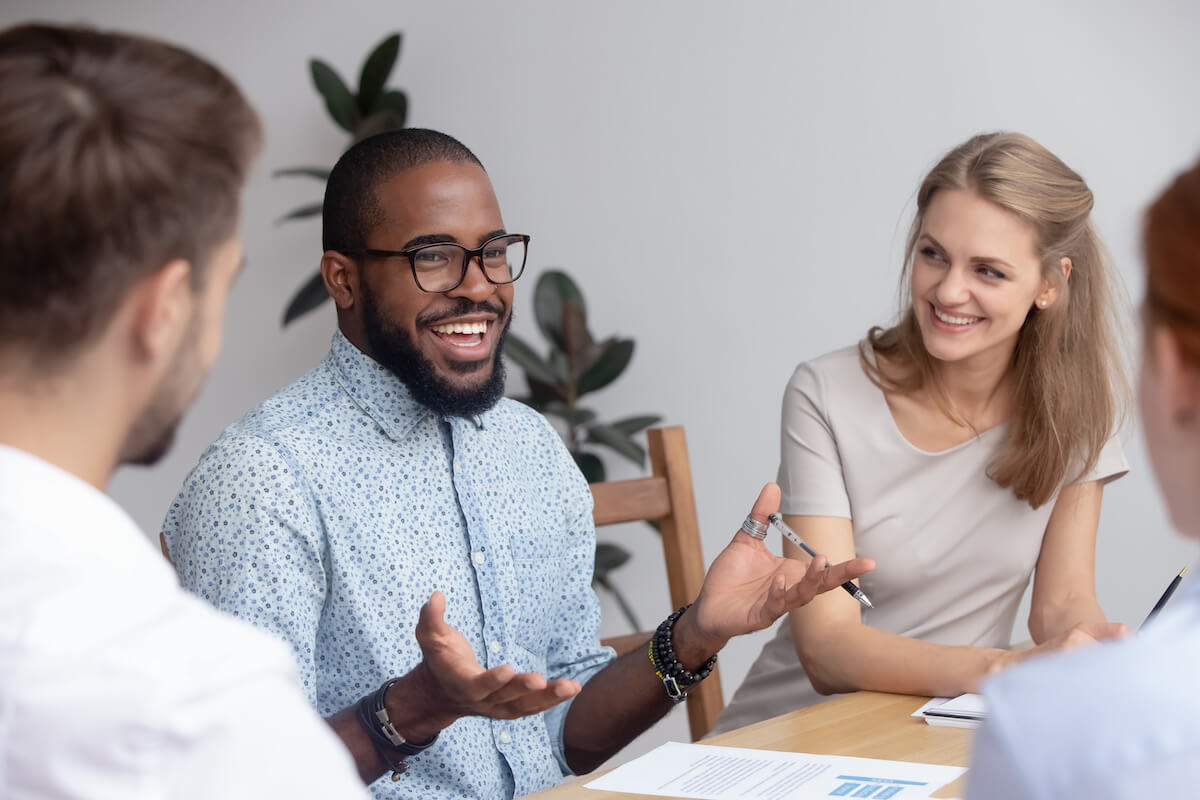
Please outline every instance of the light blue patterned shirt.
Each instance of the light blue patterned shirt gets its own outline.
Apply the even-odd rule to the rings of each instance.
[[[319,713],[328,716],[414,667],[422,657],[413,633],[420,609],[435,589],[446,593],[446,621],[464,634],[485,668],[508,663],[518,670],[586,681],[610,660],[613,652],[598,643],[599,607],[590,583],[595,556],[590,490],[554,429],[535,411],[507,398],[476,419],[441,418],[414,401],[401,381],[337,333],[325,361],[228,428],[202,456],[167,515],[164,532],[182,583],[220,608],[284,637],[293,646],[306,692]],[[526,794],[558,783],[567,773],[561,736],[568,703],[545,713],[508,722],[468,716],[453,723],[397,783],[385,778],[371,786],[376,798],[499,798]]]

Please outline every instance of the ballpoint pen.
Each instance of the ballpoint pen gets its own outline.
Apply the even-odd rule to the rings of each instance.
[[[1187,567],[1184,567],[1170,583],[1160,598],[1149,613],[1139,630],[1145,628],[1164,607],[1179,585],[1182,579],[1187,572]]]
[[[773,525],[790,541],[810,556],[815,558],[818,554],[803,541],[782,519],[779,515],[775,513],[768,515],[768,521]],[[841,584],[842,588],[865,607],[874,608],[872,603],[862,590],[850,580]]]

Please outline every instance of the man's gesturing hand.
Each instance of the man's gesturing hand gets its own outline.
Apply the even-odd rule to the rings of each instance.
[[[806,566],[800,561],[775,555],[761,541],[739,530],[731,542],[712,563],[695,604],[679,621],[676,628],[677,648],[682,637],[696,643],[696,652],[717,652],[731,637],[766,628],[786,612],[809,602],[817,594],[834,589],[874,568],[874,560],[859,557],[830,567],[823,556],[818,556]],[[750,514],[758,522],[766,523],[768,515],[778,511],[781,490],[774,483],[764,486]]]
[[[509,664],[486,669],[480,665],[470,644],[462,634],[444,620],[446,599],[441,592],[435,592],[422,608],[415,633],[424,657],[423,661],[388,693],[389,715],[411,721],[407,730],[398,723],[397,728],[406,736],[417,741],[427,738],[462,716],[481,716],[499,719],[511,719],[541,712],[577,694],[581,687],[576,681],[564,679],[548,680],[538,673],[517,673]],[[425,713],[415,716],[413,704],[419,705]],[[396,715],[392,715],[392,705],[396,705]]]

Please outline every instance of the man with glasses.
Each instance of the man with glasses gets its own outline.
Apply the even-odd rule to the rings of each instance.
[[[540,414],[503,396],[502,342],[512,314],[513,282],[523,273],[529,237],[507,232],[487,173],[466,146],[440,133],[409,128],[363,140],[345,154],[329,175],[324,206],[322,276],[337,309],[338,328],[326,361],[229,428],[203,456],[167,517],[164,534],[183,583],[219,606],[281,635],[293,645],[310,698],[347,744],[367,781],[391,771],[371,788],[378,797],[513,797],[554,785],[567,773],[591,770],[670,709],[673,698],[712,669],[709,661],[730,636],[767,626],[786,610],[866,570],[862,561],[825,569],[776,558],[745,532],[718,558],[696,606],[666,623],[653,665],[645,648],[619,659],[597,641],[599,607],[590,586],[594,552],[591,493],[557,434]],[[754,531],[779,502],[777,490],[765,493],[747,526]]]

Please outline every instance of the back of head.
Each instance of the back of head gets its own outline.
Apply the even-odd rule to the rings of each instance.
[[[1013,361],[1016,398],[1005,446],[989,468],[990,477],[1036,507],[1049,500],[1063,482],[1090,471],[1127,405],[1128,383],[1118,342],[1120,289],[1112,266],[1091,222],[1093,194],[1081,176],[1032,138],[1011,131],[977,135],[949,151],[926,176],[917,193],[917,211],[908,236],[902,282],[906,299],[901,323],[887,330],[873,329],[868,338],[874,349],[907,369],[907,374],[885,380],[863,359],[873,379],[905,391],[936,383],[932,358],[925,351],[909,294],[909,276],[925,216],[937,191],[966,190],[1017,216],[1032,228],[1044,279],[1057,288],[1057,300],[1046,310],[1031,310],[1019,334]],[[1060,267],[1065,257],[1072,263],[1069,280]]]
[[[385,211],[379,203],[376,191],[378,186],[403,171],[432,162],[474,163],[482,168],[481,162],[465,145],[448,135],[428,129],[408,128],[378,134],[358,142],[343,154],[331,171],[326,187],[323,206],[323,249],[327,251],[351,252],[364,249],[371,230],[385,218]]]
[[[1147,324],[1167,326],[1178,340],[1185,358],[1194,365],[1200,365],[1200,162],[1191,169],[1178,176],[1150,207],[1145,216],[1143,238],[1146,266],[1145,316]]]
[[[194,287],[202,284],[211,252],[234,234],[239,219],[239,193],[262,139],[258,118],[236,86],[213,65],[178,47],[144,37],[73,27],[30,25],[0,31],[0,354],[17,351],[46,369],[64,360],[106,327],[134,283],[175,258],[191,263]]]

